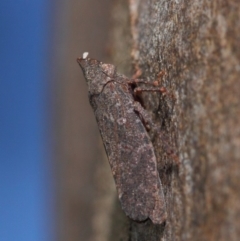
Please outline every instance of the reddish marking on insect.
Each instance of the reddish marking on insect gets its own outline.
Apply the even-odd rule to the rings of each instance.
[[[139,78],[142,74],[142,70],[139,68],[138,67],[136,72],[132,77],[132,79],[136,79]]]
[[[167,93],[167,89],[164,87],[160,87],[160,91],[163,95],[163,93]]]
[[[166,77],[167,74],[165,70],[161,70],[158,74],[157,77],[160,78],[161,78],[165,75]]]

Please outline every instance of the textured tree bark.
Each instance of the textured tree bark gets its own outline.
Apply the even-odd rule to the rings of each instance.
[[[150,81],[156,79],[159,72],[164,69],[167,75],[162,79],[162,84],[168,91],[166,96],[151,93],[143,94],[143,105],[149,110],[160,132],[150,132],[158,160],[159,173],[164,187],[168,216],[166,225],[155,226],[149,222],[139,223],[126,221],[121,235],[116,235],[121,232],[115,228],[109,240],[185,240],[209,240],[239,240],[240,234],[240,190],[239,186],[240,174],[240,108],[240,6],[237,0],[226,1],[222,0],[215,1],[199,0],[129,0],[129,4],[125,1],[120,1],[115,10],[115,23],[113,51],[117,65],[121,67],[120,63],[124,61],[125,74],[130,70],[125,66],[131,66],[129,58],[124,59],[120,53],[124,53],[128,56],[130,33],[132,37],[132,58],[135,71],[141,71],[141,77]],[[130,28],[127,22],[118,24],[122,16],[126,16],[129,7],[129,16]]]

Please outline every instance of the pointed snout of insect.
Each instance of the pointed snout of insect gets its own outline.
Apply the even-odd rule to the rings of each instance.
[[[86,60],[87,59],[79,58],[81,57],[77,58],[77,61],[79,65],[83,68],[84,68]]]
[[[77,57],[77,61],[80,65],[83,59],[79,57],[78,59]]]

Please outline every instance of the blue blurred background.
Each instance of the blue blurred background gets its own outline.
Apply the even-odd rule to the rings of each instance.
[[[49,113],[50,109],[48,105],[49,91],[48,67],[49,65],[48,50],[51,36],[49,33],[51,24],[50,11],[51,0],[24,0],[20,1],[4,0],[0,2],[0,240],[3,241],[44,241],[53,240],[53,211],[52,207],[53,185],[51,172],[50,151],[51,136],[48,133]]]
[[[63,241],[96,240],[92,237],[99,237],[99,225],[93,220],[99,220],[104,234],[105,224],[97,215],[95,210],[98,190],[99,179],[96,179],[97,167],[103,167],[103,159],[111,179],[106,183],[113,183],[108,163],[102,154],[102,145],[94,116],[88,101],[87,87],[80,69],[75,59],[88,50],[92,56],[105,62],[110,49],[108,42],[108,32],[110,24],[110,12],[112,0],[63,0],[59,1],[43,0],[23,0],[19,1],[3,0],[0,4],[0,241]],[[104,176],[101,180],[108,180]],[[105,208],[103,214],[107,213]]]

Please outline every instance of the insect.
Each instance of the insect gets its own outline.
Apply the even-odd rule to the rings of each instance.
[[[94,112],[111,168],[116,185],[118,195],[122,208],[127,216],[136,221],[144,221],[149,218],[155,224],[161,224],[166,221],[167,213],[166,215],[165,201],[162,187],[157,168],[156,158],[153,146],[145,126],[148,122],[146,112],[140,104],[135,99],[134,93],[132,85],[134,81],[121,74],[117,73],[115,65],[110,64],[106,64],[94,59],[87,57],[88,53],[84,53],[82,58],[78,58],[77,61],[82,69],[88,86],[89,96],[89,100]]]

